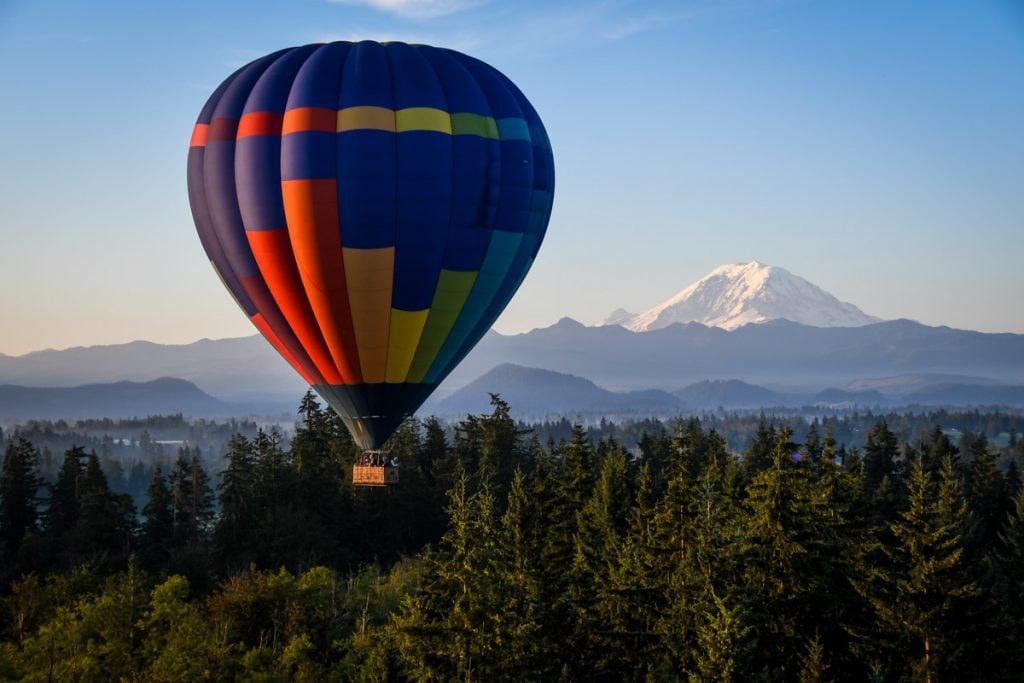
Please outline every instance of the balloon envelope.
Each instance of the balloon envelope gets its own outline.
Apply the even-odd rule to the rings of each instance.
[[[194,128],[188,156],[188,192],[197,232],[212,264],[237,303],[263,335],[343,419],[361,448],[378,448],[423,401],[487,331],[521,284],[539,249],[550,217],[554,186],[553,160],[547,134],[535,110],[511,81],[487,64],[454,51],[426,46],[365,41],[310,45],[282,50],[253,61],[229,76],[208,99]]]

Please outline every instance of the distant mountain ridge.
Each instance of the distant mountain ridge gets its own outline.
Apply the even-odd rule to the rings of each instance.
[[[843,302],[814,284],[782,268],[753,261],[745,264],[730,264],[721,266],[662,303],[635,316],[622,309],[615,310],[602,325],[620,325],[637,333],[661,329],[673,324],[694,322],[730,330],[744,325],[782,319],[805,325],[821,327],[854,327],[880,322],[879,318],[868,315],[852,304]]]
[[[163,377],[180,378],[193,383],[204,391],[224,400],[248,402],[299,398],[306,389],[305,383],[260,335],[214,340],[204,339],[188,344],[161,344],[145,341],[136,341],[124,344],[75,347],[64,350],[49,349],[18,356],[0,356],[0,383],[37,387],[73,387],[86,384],[125,381],[145,382]]]
[[[453,372],[441,389],[462,386],[495,366],[506,362],[587,377],[599,386],[617,390],[656,388],[672,391],[691,383],[717,377],[738,378],[750,383],[816,388],[843,387],[862,378],[934,373],[989,378],[1000,384],[1024,383],[1024,334],[993,334],[926,326],[906,319],[847,328],[815,327],[779,320],[727,330],[695,323],[679,324],[638,334],[619,326],[588,327],[566,317],[554,325],[522,334],[506,336],[490,332]]]
[[[875,390],[859,391],[830,388],[815,393],[799,392],[783,393],[737,380],[706,380],[688,385],[670,393],[657,390],[618,392],[607,390],[582,377],[511,364],[502,364],[443,399],[428,401],[423,412],[453,416],[490,412],[490,394],[498,394],[510,405],[513,415],[521,419],[536,419],[577,414],[601,414],[619,417],[633,414],[662,416],[703,410],[746,410],[807,407],[816,406],[827,409],[846,408],[881,408],[910,405],[929,406],[989,406],[1024,407],[1024,386],[953,384],[939,385],[904,395],[884,395]]]
[[[977,385],[988,386],[1001,384],[993,378],[967,376],[944,373],[917,373],[894,376],[858,379],[848,384],[847,388],[855,392],[861,392],[875,390],[884,395],[906,395],[918,392],[937,385],[958,385],[973,386]]]
[[[632,412],[654,413],[680,411],[685,403],[668,393],[658,390],[615,392],[600,388],[587,379],[553,371],[526,367],[507,363],[498,366],[443,399],[429,401],[424,408],[425,412],[456,415],[489,411],[490,394],[500,394],[518,416],[541,417],[575,411],[615,413]]]
[[[697,408],[736,407],[748,408],[782,406],[789,402],[788,398],[782,394],[738,380],[704,380],[671,392],[688,405]]]
[[[47,388],[0,385],[0,422],[34,419],[78,419],[108,417],[121,418],[182,413],[187,416],[225,416],[237,414],[238,409],[210,396],[191,383],[177,378],[161,378],[147,382],[120,382],[67,387]]]
[[[875,390],[886,396],[925,392],[937,385],[1024,385],[1024,335],[983,333],[927,326],[903,319],[849,328],[812,327],[779,320],[727,330],[689,322],[638,334],[619,326],[589,327],[567,318],[551,326],[516,335],[489,333],[437,390],[434,400],[441,400],[495,368],[506,363],[584,378],[600,389],[614,392],[657,390],[668,393],[712,378],[731,378],[786,394],[791,386],[804,396],[826,389],[860,392]],[[123,381],[145,382],[162,377],[180,377],[213,397],[230,404],[272,404],[273,413],[296,406],[307,386],[261,337],[254,337],[203,341],[185,345],[164,345],[147,342],[37,352],[15,357],[0,357],[0,383],[29,387],[66,387]]]

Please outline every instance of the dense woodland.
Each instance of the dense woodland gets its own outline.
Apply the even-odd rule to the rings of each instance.
[[[199,455],[205,468],[215,476],[220,471],[223,453],[229,440],[237,433],[253,439],[260,427],[252,420],[219,421],[204,419],[189,419],[177,414],[144,418],[79,420],[74,422],[38,420],[0,430],[0,448],[6,449],[22,438],[30,442],[38,449],[38,474],[52,484],[61,468],[64,452],[76,446],[96,453],[112,490],[129,494],[137,508],[145,506],[147,489],[156,465],[174,466],[181,445],[187,446],[190,452]]]
[[[26,423],[0,426],[0,464],[5,450],[20,439],[28,439],[38,450],[38,475],[49,483],[56,481],[65,451],[77,445],[87,452],[95,451],[112,491],[129,494],[138,511],[146,505],[148,487],[157,464],[165,471],[174,467],[182,446],[198,456],[215,486],[224,467],[228,441],[238,433],[252,440],[260,429],[269,432],[276,426],[282,447],[288,449],[295,426],[294,415],[266,416],[260,418],[220,420],[191,418],[176,414],[140,418],[65,420],[33,420]],[[1024,432],[1024,414],[995,409],[900,408],[877,413],[861,408],[836,408],[806,407],[798,409],[772,409],[770,419],[777,428],[789,428],[794,441],[803,442],[812,426],[821,434],[828,429],[844,448],[863,448],[870,429],[882,419],[901,441],[919,441],[937,424],[967,452],[972,439],[983,435],[1000,454],[1004,469],[1011,459],[1024,467],[1024,443],[1011,449],[1009,441],[1018,444],[1017,434]],[[578,416],[527,423],[520,420],[519,426],[544,443],[571,438],[573,427],[580,423],[594,440],[613,439],[634,454],[641,440],[655,434],[678,429],[674,419],[632,418],[619,422],[600,415]],[[717,410],[694,413],[705,429],[713,429],[725,440],[729,451],[741,454],[755,437],[762,418],[758,410]],[[450,442],[460,421],[447,416],[438,418]]]
[[[0,680],[79,681],[565,680],[569,681],[790,680],[918,681],[1019,680],[1024,665],[1024,499],[1018,465],[1023,451],[1013,417],[993,426],[986,414],[954,444],[941,428],[875,417],[860,439],[852,439],[841,422],[746,419],[743,452],[734,452],[722,431],[735,429],[714,416],[640,427],[628,449],[616,425],[545,424],[529,431],[510,417],[508,405],[495,396],[492,413],[468,417],[450,429],[433,419],[406,424],[388,446],[401,460],[401,484],[391,488],[352,488],[349,478],[356,451],[340,422],[307,394],[288,443],[275,429],[230,437],[219,476],[195,446],[185,444],[173,459],[152,463],[141,505],[110,484],[109,461],[83,445],[69,445],[44,474],[40,447],[27,431],[7,435],[0,481]],[[1010,439],[998,446],[985,437],[1006,431]]]

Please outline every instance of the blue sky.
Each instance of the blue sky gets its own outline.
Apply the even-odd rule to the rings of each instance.
[[[496,328],[509,333],[549,324],[564,315],[594,323],[619,306],[636,312],[658,303],[722,263],[756,260],[784,267],[874,315],[988,331],[1024,332],[1024,11],[1014,0],[969,2],[687,1],[502,2],[498,0],[279,0],[264,2],[58,2],[7,0],[0,4],[0,150],[0,237],[0,351],[11,355],[42,348],[148,339],[166,343],[251,334],[252,330],[211,271],[192,226],[185,189],[185,160],[192,123],[210,92],[235,67],[279,47],[336,39],[395,39],[451,47],[478,56],[506,73],[527,94],[545,121],[555,152],[557,183],[554,213],[538,262]]]

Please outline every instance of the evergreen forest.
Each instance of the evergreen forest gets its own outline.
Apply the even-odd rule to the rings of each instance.
[[[1010,681],[1024,678],[1024,499],[1019,468],[1024,448],[1013,427],[1020,418],[974,414],[976,428],[951,439],[946,424],[898,424],[895,416],[874,416],[855,439],[848,421],[705,416],[633,425],[629,436],[608,422],[589,428],[569,422],[522,425],[497,395],[490,411],[447,426],[434,418],[407,421],[387,447],[400,463],[401,481],[396,487],[352,487],[350,473],[357,451],[340,420],[307,393],[292,433],[250,424],[212,439],[222,450],[214,461],[192,443],[129,476],[111,471],[113,460],[89,442],[67,443],[38,426],[4,435],[0,484],[0,681]],[[1009,441],[996,444],[984,422],[1009,426]],[[145,492],[126,492],[115,483],[129,480]]]

